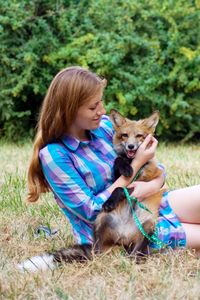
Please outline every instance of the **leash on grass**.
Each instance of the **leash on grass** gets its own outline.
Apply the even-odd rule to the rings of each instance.
[[[137,198],[133,196],[130,196],[128,191],[126,187],[124,187],[123,190],[128,203],[129,203],[134,219],[136,224],[138,228],[141,232],[150,242],[155,243],[160,249],[166,247],[166,244],[161,241],[158,237],[158,232],[156,228],[156,230],[151,236],[146,233],[141,223],[134,210],[132,206],[132,201],[133,201],[141,208],[147,211],[152,214],[152,213],[145,205],[140,202],[139,202]],[[131,182],[136,181],[137,179],[140,175],[144,167],[142,167],[135,176]]]

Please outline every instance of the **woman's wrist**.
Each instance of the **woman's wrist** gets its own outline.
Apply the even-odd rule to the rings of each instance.
[[[134,159],[131,164],[131,165],[133,169],[133,178],[135,176],[140,169],[145,163],[140,160],[136,159]]]

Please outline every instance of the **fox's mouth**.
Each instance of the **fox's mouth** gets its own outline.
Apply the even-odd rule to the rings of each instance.
[[[137,150],[127,150],[126,153],[128,158],[133,159],[135,156]]]

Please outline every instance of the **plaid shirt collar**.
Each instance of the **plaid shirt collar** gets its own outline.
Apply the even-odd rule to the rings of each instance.
[[[101,133],[98,127],[97,129],[88,131],[89,139],[88,141],[81,141],[76,138],[72,136],[66,135],[61,138],[62,141],[65,145],[70,151],[74,151],[75,152],[78,148],[79,146],[84,145],[90,144],[91,142],[92,141],[100,137],[101,137]]]

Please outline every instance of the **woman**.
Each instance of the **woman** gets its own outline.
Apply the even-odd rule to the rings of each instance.
[[[51,83],[43,103],[38,124],[38,129],[34,145],[33,155],[28,174],[29,194],[27,199],[31,202],[37,201],[40,193],[51,190],[59,206],[70,221],[75,239],[78,244],[93,244],[92,225],[103,204],[109,197],[116,187],[134,187],[133,195],[140,199],[147,197],[160,189],[164,181],[164,175],[149,182],[139,182],[130,183],[132,178],[127,179],[122,175],[114,182],[112,168],[116,155],[112,146],[113,129],[102,103],[103,91],[106,85],[106,80],[99,77],[93,73],[80,67],[71,67],[63,70],[57,74]],[[170,192],[162,199],[158,224],[159,236],[164,242],[168,243],[174,248],[178,246],[185,246],[196,249],[200,248],[200,185]],[[140,168],[144,164],[155,155],[157,141],[152,136],[148,136],[138,150],[132,165],[135,175]]]

